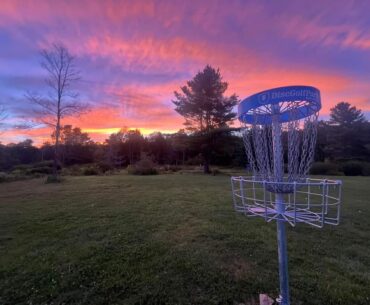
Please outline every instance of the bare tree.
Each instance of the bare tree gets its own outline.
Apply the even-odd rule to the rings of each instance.
[[[31,93],[27,93],[26,96],[30,102],[37,106],[35,110],[37,116],[36,120],[53,128],[53,132],[55,135],[53,174],[56,181],[59,174],[57,170],[59,161],[59,148],[61,125],[62,119],[68,116],[80,115],[88,110],[88,105],[78,101],[78,94],[73,87],[80,78],[80,72],[75,65],[75,58],[69,53],[68,49],[61,44],[53,44],[49,49],[41,51],[42,60],[41,65],[43,69],[47,72],[47,77],[45,80],[49,90],[46,97]]]

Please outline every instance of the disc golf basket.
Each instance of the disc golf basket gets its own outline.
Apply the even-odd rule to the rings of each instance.
[[[320,92],[317,88],[306,86],[288,86],[269,90],[258,93],[247,98],[240,103],[238,109],[238,118],[243,126],[243,139],[250,168],[253,174],[251,177],[232,177],[231,181],[234,207],[236,211],[248,216],[261,217],[268,222],[276,220],[277,224],[278,255],[279,265],[280,295],[277,301],[281,304],[290,305],[288,274],[285,223],[295,226],[302,223],[321,228],[326,224],[331,225],[339,225],[341,198],[341,180],[309,179],[308,173],[313,160],[317,133],[317,119],[321,104]]]

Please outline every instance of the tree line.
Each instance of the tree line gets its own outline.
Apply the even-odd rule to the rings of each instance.
[[[53,175],[56,181],[60,167],[81,164],[95,163],[106,169],[120,168],[134,164],[145,156],[160,165],[168,164],[175,165],[202,165],[205,174],[210,172],[210,164],[229,166],[247,166],[240,129],[231,127],[236,117],[235,107],[240,101],[236,94],[225,96],[229,84],[223,80],[220,70],[208,65],[178,90],[174,92],[173,106],[175,111],[184,117],[185,128],[173,134],[154,133],[148,136],[143,136],[140,131],[123,128],[118,132],[112,134],[102,143],[95,142],[77,126],[63,125],[64,117],[79,115],[89,110],[89,106],[80,102],[74,84],[80,80],[80,73],[75,64],[74,58],[64,46],[55,43],[50,49],[41,51],[42,66],[46,72],[46,87],[49,93],[45,96],[27,92],[26,97],[33,105],[37,122],[50,127],[52,131],[51,140],[40,147],[35,147],[30,139],[18,143],[0,144],[0,171],[9,171],[20,164],[29,164],[51,160],[53,164]],[[370,125],[361,110],[344,101],[331,108],[330,120],[319,122],[315,160],[323,163],[370,162]],[[5,117],[3,108],[0,114],[0,124]]]
[[[203,134],[186,132],[184,129],[172,134],[163,134],[159,132],[146,136],[142,135],[140,130],[131,130],[123,127],[119,132],[111,134],[102,144],[92,140],[88,133],[84,132],[78,127],[74,127],[70,125],[66,125],[61,128],[60,137],[60,149],[59,160],[60,166],[66,166],[95,163],[110,169],[123,168],[139,161],[144,155],[159,165],[204,165],[204,144],[208,149],[207,156],[209,164],[224,166],[246,167],[247,162],[244,150],[242,137],[238,128],[230,129],[216,129],[211,136],[212,141],[206,143]],[[331,110],[330,120],[318,122],[318,133],[315,157],[316,161],[325,163],[370,162],[370,124],[365,118],[361,110],[342,101]],[[54,145],[49,141],[38,147],[34,146],[32,140],[29,139],[18,143],[0,144],[0,171],[9,171],[19,164],[30,164],[54,159]],[[56,137],[52,134],[51,141]]]
[[[189,134],[182,130],[172,134],[164,134],[157,132],[147,136],[142,135],[139,130],[130,130],[123,127],[119,132],[111,134],[103,143],[93,141],[87,133],[82,132],[80,128],[66,125],[61,128],[58,167],[95,163],[110,169],[121,168],[134,164],[144,157],[149,158],[158,165],[203,165],[202,151],[199,145],[200,139],[195,135]],[[10,171],[19,164],[30,164],[54,159],[54,145],[48,141],[39,147],[34,146],[31,138],[18,143],[0,144],[0,171]],[[219,148],[212,151],[209,156],[209,164],[229,166],[243,166],[245,162],[242,140],[237,133],[224,132],[218,135]]]

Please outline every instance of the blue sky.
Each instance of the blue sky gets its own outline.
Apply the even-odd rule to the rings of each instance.
[[[102,140],[110,133],[122,127],[139,128],[146,134],[154,131],[173,132],[182,128],[183,119],[175,112],[171,101],[174,92],[208,64],[220,69],[224,78],[229,84],[228,94],[236,93],[241,99],[258,91],[285,85],[311,85],[321,89],[323,104],[322,117],[326,117],[331,107],[344,100],[362,109],[368,116],[370,108],[370,1],[124,1],[15,1],[1,0],[0,6],[0,102],[8,111],[8,124],[33,119],[33,106],[23,97],[26,91],[45,93],[45,73],[40,66],[39,49],[47,48],[54,42],[63,43],[76,58],[76,62],[82,74],[82,80],[77,86],[81,100],[91,105],[91,112],[78,118],[66,118],[64,123],[81,127],[92,135],[94,139]],[[1,141],[5,143],[31,137],[38,143],[48,139],[51,132],[48,128],[41,126],[27,131],[10,128],[1,134]]]

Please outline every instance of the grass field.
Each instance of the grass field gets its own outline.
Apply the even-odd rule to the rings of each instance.
[[[0,184],[0,304],[251,304],[255,304],[259,293],[266,293],[275,298],[278,294],[277,250],[275,224],[266,224],[263,220],[247,218],[235,213],[232,206],[229,176],[175,175],[133,176],[124,175],[85,177],[69,177],[60,185],[45,184],[39,179]],[[326,227],[321,230],[304,225],[288,229],[289,266],[292,300],[292,304],[346,304],[357,305],[370,303],[370,179],[362,177],[345,177],[344,185],[343,218],[339,227]]]

